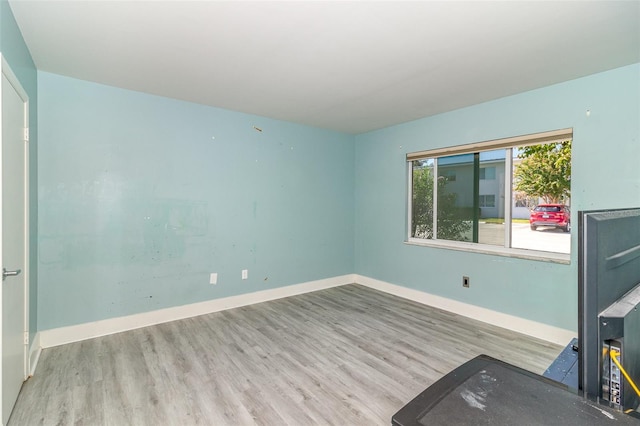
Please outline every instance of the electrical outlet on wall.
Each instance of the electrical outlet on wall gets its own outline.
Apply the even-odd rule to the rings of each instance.
[[[469,288],[470,284],[470,280],[468,276],[463,276],[462,280],[462,284],[464,286],[462,287]]]
[[[242,280],[244,280],[248,279],[248,271],[249,270],[245,269],[243,270],[242,271]]]
[[[211,273],[210,276],[210,284],[214,285],[217,284],[218,273]]]

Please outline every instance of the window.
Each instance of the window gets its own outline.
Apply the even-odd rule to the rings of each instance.
[[[493,195],[480,195],[480,207],[495,207],[495,195],[491,194]]]
[[[512,256],[539,257],[568,262],[568,256],[558,256],[550,254],[569,254],[571,234],[556,235],[557,228],[570,229],[566,222],[541,226],[531,224],[530,211],[539,204],[551,204],[568,205],[570,193],[570,153],[572,129],[562,130],[436,150],[411,153],[407,155],[409,175],[409,194],[408,207],[409,217],[408,242],[426,245],[436,245],[454,249],[488,251]]]
[[[559,206],[552,206],[542,205],[544,206],[539,206],[534,209],[535,211],[542,212],[561,212],[563,209]]]
[[[484,167],[480,169],[480,180],[494,180],[495,178],[496,168],[494,167]]]
[[[449,183],[450,182],[456,181],[456,171],[454,170],[447,170],[443,172],[443,175]]]

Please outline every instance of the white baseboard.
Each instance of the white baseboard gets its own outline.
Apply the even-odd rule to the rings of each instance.
[[[577,336],[577,332],[502,313],[451,299],[404,287],[356,274],[355,283],[391,294],[420,303],[507,329],[564,346]]]
[[[126,316],[41,331],[36,334],[30,350],[30,370],[33,374],[42,349],[167,322],[277,299],[348,284],[355,283],[447,311],[564,346],[578,334],[574,331],[560,328],[458,301],[355,274],[341,276],[235,296]]]
[[[29,361],[28,368],[30,377],[34,375],[36,368],[38,362],[42,351],[40,336],[41,336],[40,332],[37,332],[34,337],[29,350]]]
[[[39,333],[39,347],[46,348],[79,341],[158,324],[215,312],[292,296],[343,285],[354,283],[355,278],[353,274],[340,276],[245,294],[163,309],[137,314],[41,331]]]

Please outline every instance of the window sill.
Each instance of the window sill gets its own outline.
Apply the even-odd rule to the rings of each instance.
[[[539,251],[514,248],[508,248],[484,244],[461,242],[453,241],[417,239],[411,238],[404,244],[411,245],[440,248],[453,250],[495,255],[514,258],[530,260],[549,262],[561,264],[570,264],[570,254]]]

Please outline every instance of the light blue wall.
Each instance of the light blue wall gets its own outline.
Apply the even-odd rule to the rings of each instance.
[[[356,273],[392,283],[567,329],[577,330],[577,232],[572,233],[571,265],[564,265],[403,244],[405,238],[407,182],[405,156],[410,152],[572,127],[574,131],[572,158],[572,203],[574,224],[578,210],[631,207],[640,207],[640,64],[599,74],[361,135],[356,137],[355,206],[355,227]],[[471,277],[471,288],[465,289],[460,285],[463,274]]]
[[[40,144],[39,149],[39,293],[38,326],[40,330],[104,319],[353,273],[354,136],[119,89],[38,71]],[[218,272],[218,286],[209,285],[209,272]],[[249,280],[241,281],[241,269],[249,269]]]
[[[37,84],[37,72],[33,61],[20,32],[10,7],[6,0],[0,0],[0,51],[25,90],[29,97],[30,140],[29,144],[30,170],[30,216],[29,220],[30,234],[30,251],[29,255],[30,267],[29,326],[31,338],[35,335],[37,323],[37,285],[38,281],[37,268],[37,223],[38,215],[37,192],[37,131],[38,127],[37,106],[38,101]]]
[[[565,265],[404,244],[406,215],[406,153],[416,151],[570,127],[574,129],[572,202],[575,222],[577,210],[640,206],[640,66],[638,64],[366,134],[352,136],[138,93],[39,72],[40,147],[39,284],[38,326],[41,330],[244,293],[355,272],[359,274],[567,329],[577,329],[577,234],[573,232],[571,265]],[[209,271],[220,273],[218,286],[207,285]],[[471,276],[471,289],[461,288],[461,275]],[[240,281],[240,269],[249,268],[249,281]]]

